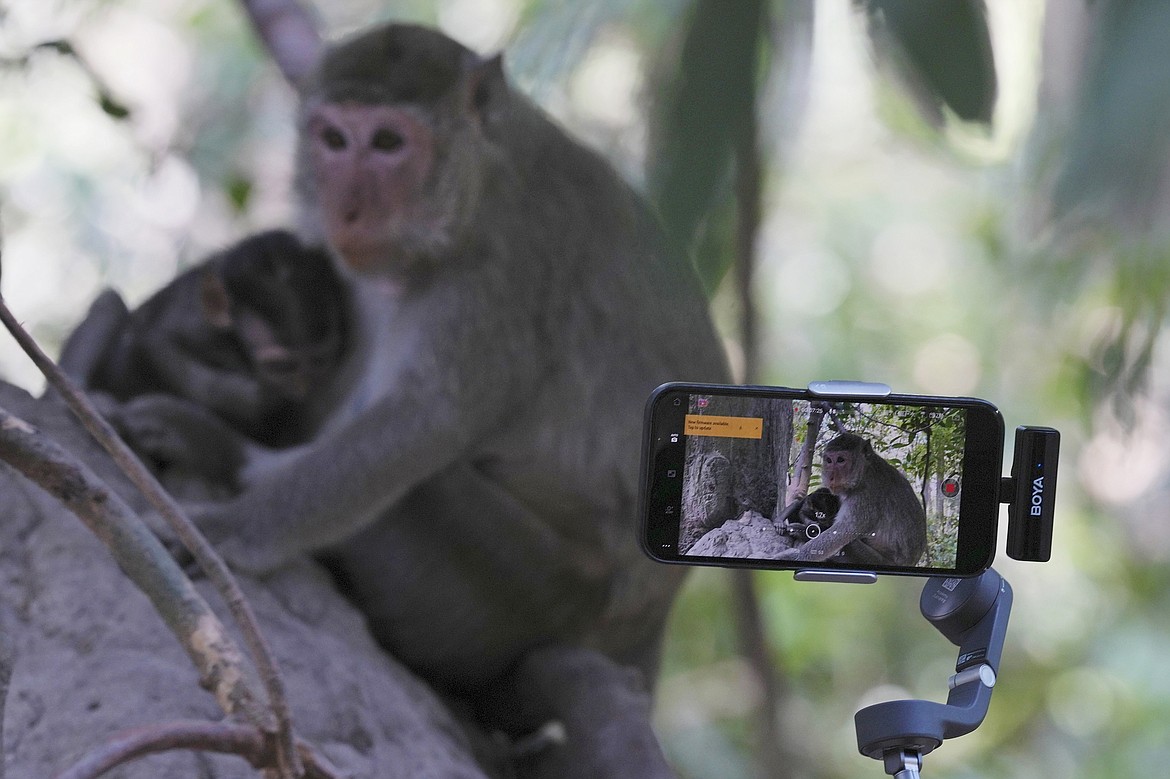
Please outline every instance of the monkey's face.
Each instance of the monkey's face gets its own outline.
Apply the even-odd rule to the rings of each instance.
[[[858,481],[857,474],[860,464],[858,452],[842,450],[826,450],[823,457],[822,472],[822,483],[835,495],[840,495],[852,489]]]
[[[306,202],[309,228],[318,230],[346,267],[360,274],[377,277],[394,285],[418,281],[436,267],[467,253],[456,250],[479,231],[474,224],[481,202],[486,168],[484,122],[507,92],[499,59],[484,60],[440,33],[407,25],[388,25],[358,36],[326,53],[302,105],[299,186]]]
[[[341,357],[337,344],[331,341],[315,342],[304,341],[302,332],[290,334],[287,328],[282,329],[279,322],[273,322],[264,315],[241,307],[236,311],[234,329],[237,342],[246,357],[252,373],[259,384],[261,405],[268,410],[287,403],[298,404],[307,401],[314,390],[319,390],[336,372]]]
[[[206,324],[229,335],[261,387],[261,403],[302,402],[335,371],[345,348],[348,308],[346,294],[327,254],[304,246],[287,231],[272,231],[249,237],[220,255],[216,273],[209,269],[201,280],[201,300]]]
[[[434,133],[410,108],[346,102],[320,104],[308,110],[304,133],[320,219],[330,245],[347,266],[358,273],[374,275],[408,276],[430,253],[423,249],[444,231],[441,219],[426,196],[434,166]]]

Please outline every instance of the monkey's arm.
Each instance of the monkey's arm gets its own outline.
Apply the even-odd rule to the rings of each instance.
[[[537,514],[489,476],[468,463],[457,463],[415,487],[374,524],[326,552],[324,559],[364,614],[376,639],[417,670],[461,687],[476,686],[508,670],[522,649],[546,642],[552,637],[574,639],[594,623],[609,599],[616,560],[598,551],[597,540],[589,536],[590,524],[600,521],[596,515],[573,515],[567,525],[584,529],[572,534],[563,531],[564,515]]]
[[[775,524],[781,524],[786,523],[796,517],[798,518],[799,509],[804,505],[804,497],[802,496],[783,509],[778,518],[774,520]]]
[[[828,560],[836,555],[848,545],[871,535],[872,529],[868,524],[861,521],[855,516],[851,506],[842,506],[833,525],[826,529],[816,537],[797,547],[786,550],[778,555],[778,559],[793,560],[805,560],[816,562]],[[856,496],[851,500],[856,500],[861,496]]]
[[[146,360],[169,391],[208,409],[232,423],[245,425],[257,423],[270,409],[270,403],[257,378],[249,373],[218,368],[200,360],[201,350],[187,348],[179,334],[161,332],[147,335],[143,341],[143,353]]]
[[[300,553],[321,549],[365,528],[422,481],[468,455],[473,445],[488,438],[536,379],[529,330],[484,307],[499,292],[485,291],[491,282],[477,280],[473,284],[437,290],[416,299],[398,301],[390,331],[396,342],[389,361],[371,370],[379,399],[346,424],[331,427],[294,459],[262,472],[239,498],[206,516],[202,522],[213,542],[221,539],[223,554],[241,568],[257,571],[270,570]],[[468,515],[463,522],[480,521]]]
[[[203,406],[186,399],[166,394],[144,394],[110,409],[108,415],[119,434],[137,454],[160,469],[202,479],[215,486],[235,489],[241,470],[247,462],[261,458],[266,450],[226,425],[222,420]]]

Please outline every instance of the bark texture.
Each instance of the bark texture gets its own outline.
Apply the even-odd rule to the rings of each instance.
[[[222,715],[212,696],[198,687],[198,673],[147,600],[122,573],[101,543],[65,507],[7,466],[0,463],[0,610],[6,642],[14,657],[2,732],[7,777],[52,776],[118,731],[164,721],[190,719],[218,720]],[[314,745],[345,774],[354,777],[481,777],[487,775],[473,757],[474,747],[488,748],[485,738],[473,745],[467,732],[429,688],[381,651],[371,640],[359,615],[336,593],[327,575],[307,559],[260,581],[241,580],[284,673],[297,734]],[[18,389],[0,383],[0,405],[33,424],[79,456],[140,511],[144,503],[58,402],[35,399]],[[108,774],[121,779],[188,776],[209,779],[254,777],[258,774],[241,758],[179,752],[148,757]],[[196,583],[226,624],[231,621],[209,585]]]

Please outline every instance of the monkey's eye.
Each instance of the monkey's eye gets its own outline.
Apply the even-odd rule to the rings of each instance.
[[[344,134],[334,127],[326,127],[321,133],[321,139],[330,150],[342,150],[348,145]]]
[[[384,152],[392,152],[400,148],[405,142],[403,137],[398,133],[390,129],[382,128],[375,132],[371,141],[371,145],[373,149]]]

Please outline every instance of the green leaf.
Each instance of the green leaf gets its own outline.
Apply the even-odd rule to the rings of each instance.
[[[891,60],[907,82],[921,110],[932,123],[939,124],[942,118],[941,106],[947,107],[963,120],[991,124],[997,93],[997,82],[993,52],[984,0],[865,0],[870,22],[870,34],[879,57]]]
[[[225,183],[225,191],[232,205],[237,213],[245,213],[254,188],[252,180],[244,176],[237,174],[230,177]]]
[[[1163,202],[1157,196],[1170,143],[1170,79],[1166,78],[1166,52],[1170,50],[1170,4],[1160,0],[1101,0],[1095,4],[1098,14],[1093,40],[1081,79],[1081,92],[1068,143],[1066,160],[1054,193],[1054,208],[1058,217],[1078,209],[1101,212],[1107,222],[1111,213],[1130,221],[1156,218]]]
[[[755,95],[765,13],[762,0],[727,3],[720,0],[699,0],[692,10],[672,81],[668,84],[656,118],[659,132],[655,156],[649,166],[650,192],[670,236],[684,245],[691,244],[720,194],[726,191],[733,150],[740,135],[755,119]],[[728,258],[716,255],[713,267],[699,269],[709,290],[727,270]]]
[[[99,101],[99,105],[102,111],[112,118],[118,120],[125,120],[129,118],[131,114],[130,109],[111,95],[108,91],[102,90],[98,94]]]

